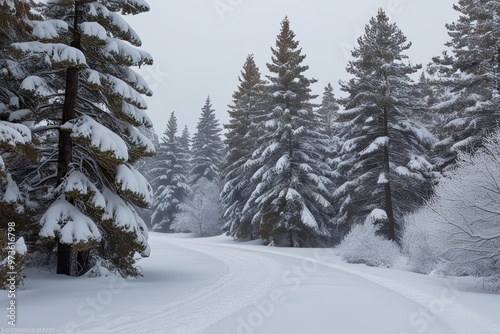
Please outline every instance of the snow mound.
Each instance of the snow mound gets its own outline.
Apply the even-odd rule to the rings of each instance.
[[[61,243],[70,245],[75,244],[85,244],[94,241],[101,241],[101,235],[95,223],[65,199],[59,199],[46,211],[41,220],[42,229],[39,234],[42,237],[53,239],[57,237],[59,238]]]
[[[387,267],[392,267],[400,255],[399,247],[393,242],[382,237],[376,234],[377,230],[376,226],[367,219],[367,223],[355,225],[349,233],[345,237],[338,248],[340,254],[342,259],[347,262],[356,264],[361,263],[371,266],[378,267],[382,266]],[[381,215],[382,215],[382,212],[377,212]]]

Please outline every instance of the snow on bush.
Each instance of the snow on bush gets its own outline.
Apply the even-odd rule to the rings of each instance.
[[[408,223],[403,239],[406,251],[409,255],[412,267],[417,271],[426,273],[434,269],[446,275],[467,275],[485,278],[485,282],[493,283],[500,289],[500,150],[500,130],[485,140],[484,147],[474,154],[461,154],[456,168],[435,187],[435,195],[427,205],[406,219]]]
[[[433,219],[429,213],[420,212],[408,216],[404,218],[405,223],[404,232],[402,240],[403,252],[409,255],[408,263],[412,271],[423,274],[428,274],[435,269],[439,261],[435,248],[436,242],[436,235],[432,233],[433,227],[432,223]]]
[[[342,241],[338,249],[342,259],[349,263],[362,263],[371,266],[381,267],[379,266],[391,267],[400,255],[399,247],[393,242],[384,238],[383,236],[377,234],[379,225],[374,222],[378,220],[386,213],[382,210],[376,209],[372,213],[366,220],[364,224],[355,225]]]

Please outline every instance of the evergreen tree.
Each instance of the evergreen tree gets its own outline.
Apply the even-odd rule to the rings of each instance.
[[[219,135],[221,130],[210,101],[210,97],[207,97],[206,102],[202,109],[201,116],[197,125],[197,131],[193,137],[192,141],[191,158],[191,169],[190,173],[191,179],[190,181],[193,185],[199,178],[204,177],[210,182],[219,183],[222,148],[223,149],[222,141]]]
[[[12,0],[0,1],[0,18],[2,22],[0,29],[0,173],[0,289],[9,289],[12,284],[16,286],[21,285],[25,276],[23,272],[26,262],[26,252],[25,237],[32,238],[37,231],[33,227],[25,202],[25,198],[19,188],[19,184],[26,172],[25,166],[34,161],[38,157],[31,141],[32,136],[29,126],[29,120],[32,116],[31,107],[34,101],[20,92],[19,87],[23,79],[36,69],[37,65],[21,60],[16,60],[11,57],[10,43],[31,40],[31,28],[28,22],[36,18],[30,2]]]
[[[140,274],[134,266],[136,251],[146,257],[149,253],[146,227],[133,206],[146,207],[151,204],[151,188],[145,179],[132,165],[141,157],[155,154],[154,145],[135,127],[152,125],[145,113],[146,104],[142,96],[152,94],[145,81],[129,67],[152,64],[150,54],[135,48],[141,45],[140,38],[121,16],[149,11],[149,5],[143,0],[135,0],[115,2],[54,0],[42,5],[45,21],[31,22],[37,42],[14,44],[18,56],[43,64],[46,70],[24,80],[20,89],[40,98],[36,108],[38,119],[34,130],[41,145],[42,159],[25,178],[24,185],[33,194],[45,193],[39,202],[41,230],[40,238],[57,243],[57,273],[78,276],[100,259],[111,268],[124,276]]]
[[[185,155],[185,159],[183,159],[185,162],[185,169],[190,171],[189,164],[190,150],[190,146],[191,140],[189,131],[187,125],[186,125],[183,130],[180,139],[179,137],[179,142],[184,155]]]
[[[435,150],[442,153],[440,164],[441,169],[453,166],[458,152],[468,149],[475,149],[482,145],[482,139],[497,126],[500,118],[500,99],[499,95],[500,65],[500,5],[499,1],[477,0],[459,0],[454,8],[460,15],[456,22],[447,25],[448,33],[451,39],[446,45],[451,51],[451,55],[445,52],[442,57],[435,58],[430,70],[435,77],[434,82],[435,89],[439,92],[437,101],[432,107],[433,111],[438,112],[443,115],[443,121],[440,125],[441,141],[435,145]]]
[[[260,72],[254,61],[253,55],[248,55],[239,79],[240,84],[233,95],[233,102],[228,111],[230,119],[229,124],[224,126],[228,131],[226,135],[227,154],[222,168],[222,178],[225,183],[221,195],[224,208],[225,230],[230,232],[233,237],[242,238],[253,238],[258,232],[258,227],[252,226],[252,219],[255,214],[255,207],[244,209],[247,202],[255,186],[252,182],[252,176],[255,170],[246,166],[246,162],[252,157],[252,153],[259,147],[263,130],[262,123],[266,101],[265,88],[265,83],[261,78]]]
[[[266,65],[270,71],[269,82],[270,107],[262,124],[265,128],[261,144],[248,162],[248,166],[256,169],[253,179],[257,183],[246,207],[258,206],[258,212],[254,218],[260,222],[260,234],[263,239],[273,245],[286,244],[297,247],[318,245],[330,238],[328,222],[332,211],[328,190],[330,183],[330,168],[322,162],[326,138],[318,132],[318,114],[313,110],[315,105],[310,101],[317,96],[312,95],[310,85],[317,80],[305,78],[304,72],[309,68],[301,63],[306,59],[295,38],[295,34],[290,28],[289,19],[285,18],[281,24],[281,30],[276,42],[276,48],[272,48],[272,62]]]
[[[430,192],[431,184],[430,179],[432,166],[427,161],[425,154],[432,138],[422,126],[412,120],[413,114],[419,111],[419,100],[414,92],[415,86],[409,76],[420,67],[410,65],[405,61],[408,57],[403,53],[412,46],[396,25],[390,23],[384,11],[379,10],[377,16],[371,19],[365,30],[365,34],[358,39],[359,46],[352,51],[353,60],[348,63],[347,70],[354,77],[347,82],[341,82],[341,88],[350,95],[342,101],[346,109],[339,115],[340,121],[344,123],[342,137],[344,143],[341,153],[341,161],[338,166],[339,172],[346,178],[346,182],[339,187],[334,194],[341,204],[337,223],[347,230],[355,223],[363,223],[367,217],[377,216],[377,223],[383,224],[381,231],[391,240],[395,240],[401,216],[415,208],[425,200]]]
[[[339,106],[334,94],[332,85],[329,82],[324,91],[322,98],[322,102],[321,106],[319,110],[320,118],[320,124],[325,128],[325,132],[328,137],[332,138],[336,135],[335,130],[336,124],[337,114],[339,110]]]
[[[172,112],[158,152],[156,160],[151,171],[154,176],[153,184],[154,190],[153,213],[151,219],[154,230],[162,232],[173,232],[171,226],[175,215],[181,211],[181,204],[185,199],[189,193],[189,189],[187,175],[187,155],[179,137],[176,136],[177,132],[177,120],[173,111]]]

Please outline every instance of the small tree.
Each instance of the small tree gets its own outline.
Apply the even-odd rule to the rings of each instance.
[[[331,83],[328,83],[324,90],[322,98],[322,102],[321,106],[319,110],[320,119],[320,123],[324,127],[326,135],[331,139],[336,135],[336,123],[338,115],[339,107],[338,101],[335,97]]]
[[[219,180],[222,149],[223,148],[222,141],[219,135],[221,131],[218,120],[215,116],[215,111],[212,107],[210,97],[207,97],[205,104],[202,109],[201,115],[197,125],[197,131],[194,135],[192,140],[191,161],[191,169],[190,173],[191,177],[191,183],[194,184],[199,179],[203,177],[212,182],[218,182]]]
[[[192,196],[181,205],[182,212],[176,215],[171,228],[178,232],[191,232],[200,237],[218,235],[221,231],[221,213],[222,211],[219,199],[216,195],[218,192],[218,187],[207,179],[202,176],[192,187]]]

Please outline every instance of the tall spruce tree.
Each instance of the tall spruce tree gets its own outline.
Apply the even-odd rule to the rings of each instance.
[[[289,19],[285,18],[281,24],[281,30],[276,41],[276,47],[272,49],[272,63],[266,64],[271,74],[268,78],[270,82],[269,91],[270,101],[265,120],[262,124],[265,128],[260,146],[253,155],[252,159],[247,162],[248,166],[257,169],[253,177],[257,184],[246,206],[257,205],[258,211],[255,218],[260,222],[260,232],[262,239],[273,245],[285,244],[296,247],[319,245],[331,237],[328,224],[332,211],[328,189],[330,185],[330,168],[321,161],[327,137],[318,132],[318,116],[311,101],[317,96],[312,95],[310,87],[316,80],[307,78],[304,73],[309,67],[302,64],[305,58],[295,38],[295,34],[290,28]]]
[[[31,23],[37,42],[16,43],[14,47],[18,55],[44,64],[46,70],[24,80],[20,89],[42,98],[36,108],[38,119],[33,131],[41,143],[40,150],[43,155],[40,163],[32,166],[32,170],[24,180],[24,186],[34,194],[45,193],[39,202],[41,228],[40,238],[57,244],[57,273],[78,276],[99,260],[124,276],[140,274],[134,264],[136,251],[146,257],[149,253],[146,227],[133,206],[145,207],[151,204],[151,188],[145,179],[132,165],[141,157],[155,154],[154,145],[135,127],[152,125],[145,113],[146,104],[142,96],[152,94],[145,81],[129,67],[151,64],[153,60],[149,54],[136,48],[141,45],[140,38],[121,15],[136,14],[150,10],[148,4],[142,0],[135,0],[115,2],[54,0],[42,5],[45,20]]]
[[[328,83],[324,90],[322,98],[322,103],[319,110],[320,118],[320,123],[324,128],[325,133],[329,138],[333,138],[336,134],[335,128],[336,126],[337,114],[339,110],[339,106],[332,87],[331,83]]]
[[[440,126],[441,141],[435,144],[435,151],[441,153],[440,168],[453,167],[458,152],[466,150],[473,150],[480,146],[485,135],[490,133],[499,124],[500,118],[500,18],[500,2],[485,0],[459,0],[454,9],[459,13],[459,17],[454,23],[447,25],[448,33],[452,39],[445,45],[450,49],[450,53],[444,53],[442,57],[436,57],[430,69],[438,96],[436,103],[432,106],[432,110],[443,115],[443,122]]]
[[[215,111],[212,107],[209,96],[205,103],[201,111],[201,115],[197,125],[197,131],[194,135],[192,140],[191,157],[191,168],[190,175],[192,184],[196,183],[201,177],[205,177],[210,182],[218,183],[220,178],[220,165],[222,160],[221,156],[223,148],[222,141],[220,135],[221,129],[215,115]]]
[[[154,176],[152,183],[154,190],[153,211],[151,219],[153,227],[153,230],[163,232],[173,232],[171,226],[175,215],[181,212],[181,204],[189,194],[187,162],[188,157],[180,137],[176,136],[177,132],[177,119],[173,111],[172,113],[161,141],[160,148],[157,153],[157,157],[151,170],[151,172]]]
[[[186,170],[190,170],[189,165],[190,149],[191,143],[191,139],[189,131],[187,126],[186,124],[179,139],[179,142],[183,151],[186,156],[186,159],[184,159],[186,162],[185,168]]]
[[[347,71],[354,76],[347,82],[341,82],[341,89],[349,95],[342,102],[346,109],[339,114],[339,120],[344,123],[342,137],[344,142],[341,154],[341,161],[338,165],[339,172],[346,178],[346,182],[339,187],[334,194],[341,204],[337,223],[347,230],[355,223],[363,223],[367,217],[376,217],[387,237],[392,240],[396,240],[401,216],[415,208],[425,200],[430,193],[431,185],[432,167],[427,160],[425,153],[429,148],[432,138],[422,126],[412,121],[413,114],[419,112],[419,101],[415,92],[415,86],[410,77],[419,67],[410,65],[404,52],[412,46],[396,25],[391,23],[383,10],[379,10],[377,16],[371,19],[365,30],[365,34],[358,39],[359,46],[352,51],[353,60],[348,62]]]
[[[237,238],[248,238],[253,239],[258,233],[258,226],[252,223],[252,219],[255,214],[256,207],[244,208],[255,186],[252,182],[252,177],[255,170],[248,167],[246,163],[261,143],[261,136],[263,132],[262,122],[265,110],[266,98],[266,92],[265,81],[261,79],[261,75],[252,55],[248,55],[240,75],[238,88],[233,95],[233,102],[229,107],[230,122],[224,126],[227,130],[225,143],[228,151],[222,169],[222,178],[224,185],[221,195],[225,222],[224,229]]]

